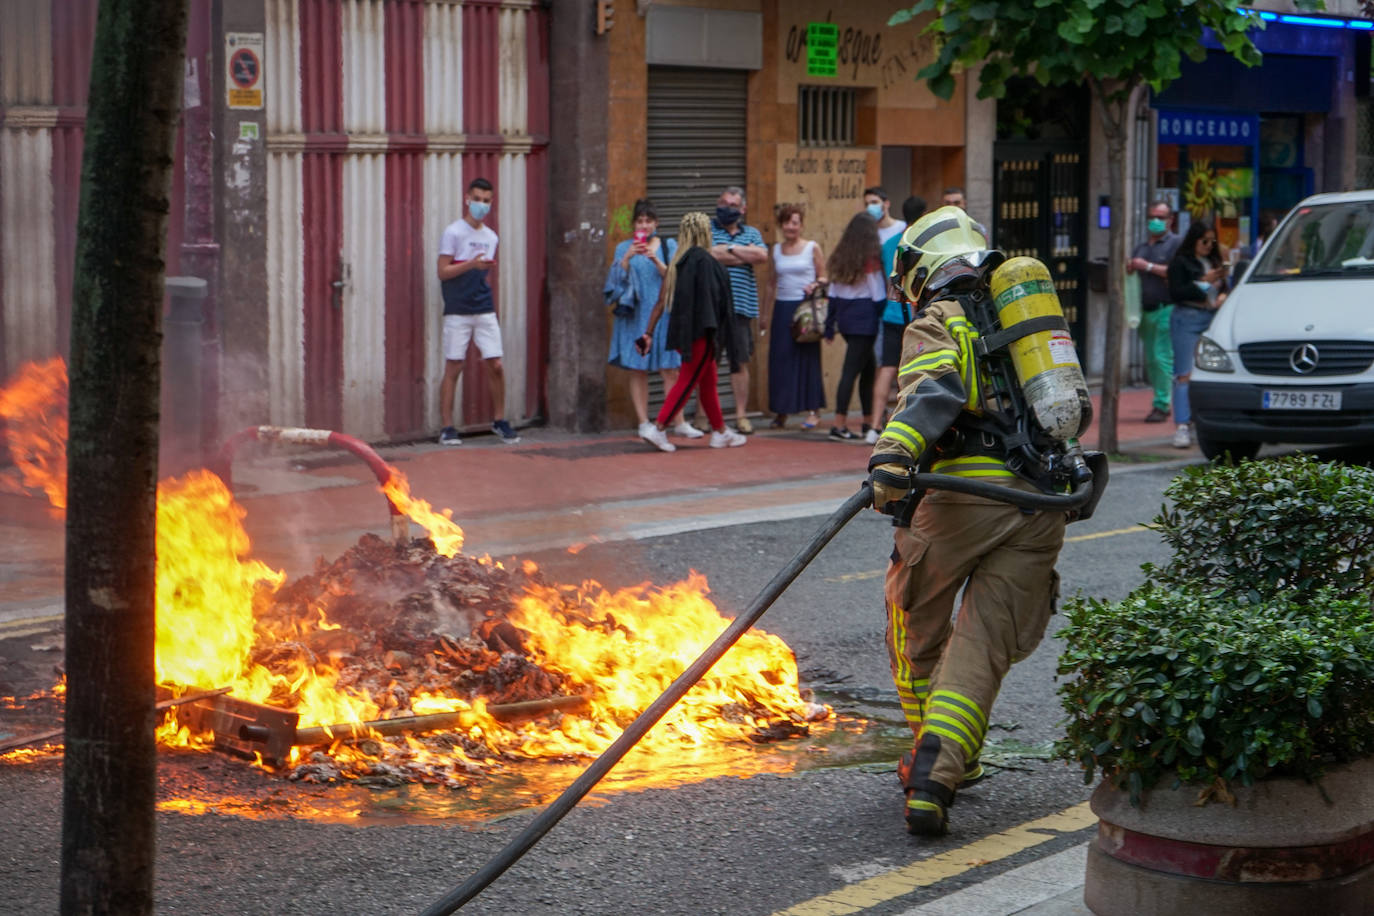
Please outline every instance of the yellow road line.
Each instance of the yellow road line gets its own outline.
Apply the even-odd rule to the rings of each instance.
[[[0,639],[17,639],[29,636],[44,634],[49,634],[53,632],[53,627],[49,626],[43,626],[41,627],[32,627],[16,631],[4,630],[0,630]]]
[[[773,916],[839,916],[856,913],[888,902],[920,888],[929,886],[1055,839],[1059,836],[1092,826],[1098,820],[1085,802],[1060,812],[983,838],[965,846],[924,859],[900,869],[854,883],[836,891],[803,902],[778,912]]]
[[[64,620],[62,615],[50,615],[52,616],[35,617],[19,619],[0,624],[0,638],[16,638],[35,633],[51,631],[51,624],[60,623]]]
[[[1135,525],[1131,527],[1068,537],[1065,538],[1065,543],[1078,542],[1121,535],[1146,531],[1151,530],[1141,525]]]
[[[1131,527],[1068,537],[1064,538],[1066,543],[1078,542],[1140,532],[1150,530],[1141,525],[1135,525]],[[887,567],[881,569],[864,571],[823,578],[825,582],[839,583],[861,581],[886,576]]]

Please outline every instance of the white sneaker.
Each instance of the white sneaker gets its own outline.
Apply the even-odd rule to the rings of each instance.
[[[676,435],[689,439],[696,439],[701,438],[705,435],[701,430],[684,421],[678,424],[672,428],[672,432]]]
[[[865,443],[870,444],[876,444],[879,437],[879,432],[875,429],[870,428],[870,429],[866,434],[864,438]]]
[[[1190,428],[1188,424],[1179,424],[1176,428],[1172,442],[1173,447],[1185,449],[1191,447],[1192,441]]]
[[[736,447],[745,445],[748,440],[745,436],[733,430],[727,429],[723,432],[712,432],[709,444],[711,448],[719,448]]]
[[[639,436],[663,452],[672,452],[676,451],[676,446],[669,442],[664,431],[659,429],[651,422],[640,427]]]

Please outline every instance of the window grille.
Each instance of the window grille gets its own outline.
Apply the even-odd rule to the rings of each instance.
[[[854,146],[855,142],[858,93],[857,88],[825,86],[804,86],[799,86],[798,111],[798,136],[800,146]]]

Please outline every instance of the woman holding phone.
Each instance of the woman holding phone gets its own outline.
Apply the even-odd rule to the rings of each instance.
[[[647,353],[641,354],[634,345],[648,326],[650,310],[659,297],[664,277],[676,249],[675,241],[661,239],[656,233],[658,219],[653,203],[642,198],[633,205],[634,235],[616,247],[603,292],[606,302],[613,310],[612,330],[608,362],[628,372],[630,400],[637,417],[639,435],[643,436],[651,425],[648,415],[648,372],[657,371],[661,375],[665,390],[670,390],[677,381],[681,359],[680,353],[666,347],[666,324],[658,330]],[[686,438],[701,438],[703,433],[686,422],[679,410],[673,418],[672,432]]]
[[[646,330],[635,343],[641,355],[650,352],[661,315],[668,310],[666,345],[683,353],[684,362],[676,384],[670,390],[654,423],[641,432],[641,437],[664,452],[675,451],[675,446],[667,440],[665,431],[668,420],[679,413],[694,389],[712,428],[709,444],[712,448],[744,446],[747,437],[726,427],[716,388],[716,362],[721,346],[732,356],[735,335],[731,333],[734,305],[729,276],[709,252],[712,242],[711,222],[704,212],[689,212],[683,216],[678,237],[678,247],[668,267],[658,300],[653,307]]]
[[[1175,448],[1188,448],[1192,445],[1190,404],[1188,398],[1188,384],[1194,361],[1194,350],[1200,337],[1206,332],[1216,311],[1226,299],[1226,270],[1218,248],[1217,235],[1211,223],[1202,218],[1192,222],[1167,269],[1168,288],[1175,307],[1170,319],[1175,379],[1172,399],[1176,429],[1172,443]]]

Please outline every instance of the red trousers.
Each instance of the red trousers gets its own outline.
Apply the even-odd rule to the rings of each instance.
[[[726,428],[717,392],[717,376],[715,362],[712,357],[711,339],[705,336],[694,340],[690,353],[681,368],[677,381],[666,396],[656,420],[659,427],[666,427],[671,418],[684,407],[693,389],[697,390],[699,404],[706,414],[712,429],[718,431]]]

